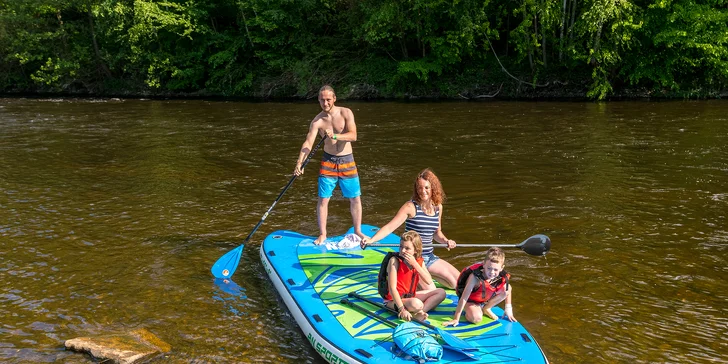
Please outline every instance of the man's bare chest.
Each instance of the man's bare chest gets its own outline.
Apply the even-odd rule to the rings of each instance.
[[[339,133],[343,132],[346,126],[345,119],[341,116],[335,116],[333,117],[323,118],[322,121],[327,125],[333,129],[335,133]]]

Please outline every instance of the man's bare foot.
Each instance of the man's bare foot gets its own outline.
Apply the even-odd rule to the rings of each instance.
[[[320,245],[325,242],[326,238],[327,238],[326,234],[321,234],[314,242],[315,245]]]
[[[423,321],[427,320],[427,319],[429,316],[426,312],[422,311],[420,311],[416,313],[415,312],[414,317],[418,320]]]

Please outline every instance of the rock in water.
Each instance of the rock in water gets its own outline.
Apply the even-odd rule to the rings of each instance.
[[[92,337],[83,337],[71,339],[65,342],[65,347],[70,350],[88,353],[95,358],[105,360],[110,360],[116,363],[129,364],[150,359],[159,354],[171,351],[171,346],[157,337],[146,329],[138,329],[125,334],[117,335],[108,335]]]

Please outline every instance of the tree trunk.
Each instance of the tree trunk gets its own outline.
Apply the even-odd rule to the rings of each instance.
[[[60,9],[56,9],[56,15],[58,22],[61,35],[61,39],[63,44],[63,49],[64,53],[68,53],[67,35],[66,35]]]
[[[525,33],[527,48],[528,46],[528,54],[529,64],[532,71],[533,72],[534,71],[533,56],[533,52],[532,43],[529,35]],[[524,22],[527,15],[526,14],[524,10]]]
[[[539,31],[538,20],[538,15],[536,14],[534,14],[533,19],[534,30],[533,37],[534,37],[537,42],[538,40]],[[537,49],[535,49],[534,52],[535,53],[537,52]],[[537,58],[537,54],[534,54],[535,56],[535,58]],[[540,43],[542,43],[541,45],[543,46],[543,42]],[[532,67],[532,72],[533,70],[533,65]]]
[[[592,55],[590,58],[590,62],[589,62],[592,66],[596,66],[598,65],[598,61],[596,57],[598,55],[600,48],[600,42],[601,34],[603,27],[603,22],[604,21],[600,20],[597,32],[595,36]]]
[[[542,23],[541,28],[541,32],[542,38],[541,42],[542,46],[542,55],[543,67],[545,68],[547,65],[547,41],[546,32],[546,28]]]
[[[509,45],[510,25],[510,14],[508,14],[506,18],[507,26],[506,25],[505,40],[505,55],[507,58],[509,51]]]
[[[87,12],[90,29],[95,56],[97,64],[99,68],[106,77],[107,78],[113,78],[113,76],[107,65],[104,62],[102,58],[98,44],[97,39],[95,32],[95,25],[92,14],[90,4]]]
[[[403,37],[399,37],[399,41],[402,54],[404,59],[407,60],[408,60],[408,53],[406,43]]]
[[[559,63],[563,62],[563,58],[564,38],[564,31],[566,19],[567,7],[567,0],[563,0],[562,11],[562,15],[560,31],[559,44],[560,42],[559,49]]]
[[[243,21],[247,37],[250,43],[251,49],[251,50],[254,49],[254,44],[250,35],[249,29],[248,27],[246,18],[244,13],[242,9],[241,10],[241,14]]]
[[[568,31],[569,35],[569,44],[572,44],[573,40],[573,34],[574,36],[573,28],[575,20],[577,3],[577,0],[573,0],[572,2],[571,15],[569,29]]]

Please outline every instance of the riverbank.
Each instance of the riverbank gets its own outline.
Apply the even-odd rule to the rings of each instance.
[[[728,9],[719,4],[659,2],[595,4],[576,0],[553,0],[533,3],[467,2],[319,2],[219,1],[172,3],[142,0],[110,6],[103,2],[64,2],[41,0],[34,2],[12,2],[0,7],[0,92],[101,97],[137,97],[248,98],[258,100],[313,99],[322,84],[333,84],[339,96],[353,99],[514,100],[703,99],[724,97],[728,92],[728,40],[725,30]]]
[[[429,100],[452,101],[456,100],[479,101],[495,100],[526,101],[589,101],[594,99],[588,95],[589,87],[588,81],[565,81],[556,78],[536,84],[515,81],[464,86],[452,85],[445,90],[434,86],[428,90],[393,93],[371,84],[361,83],[345,85],[334,85],[339,100],[403,100]],[[261,88],[247,95],[233,96],[202,90],[191,92],[175,92],[146,89],[138,90],[97,91],[93,92],[83,89],[70,89],[62,91],[40,90],[15,90],[0,93],[0,97],[50,97],[112,98],[189,99],[204,99],[239,100],[252,102],[275,101],[302,101],[316,98],[318,88],[312,87],[302,93],[284,91],[291,87],[284,87],[279,91]],[[629,87],[616,90],[602,101],[634,100],[685,99],[719,99],[728,98],[728,89],[718,90],[708,90],[704,89],[680,91],[652,89],[641,87]]]

